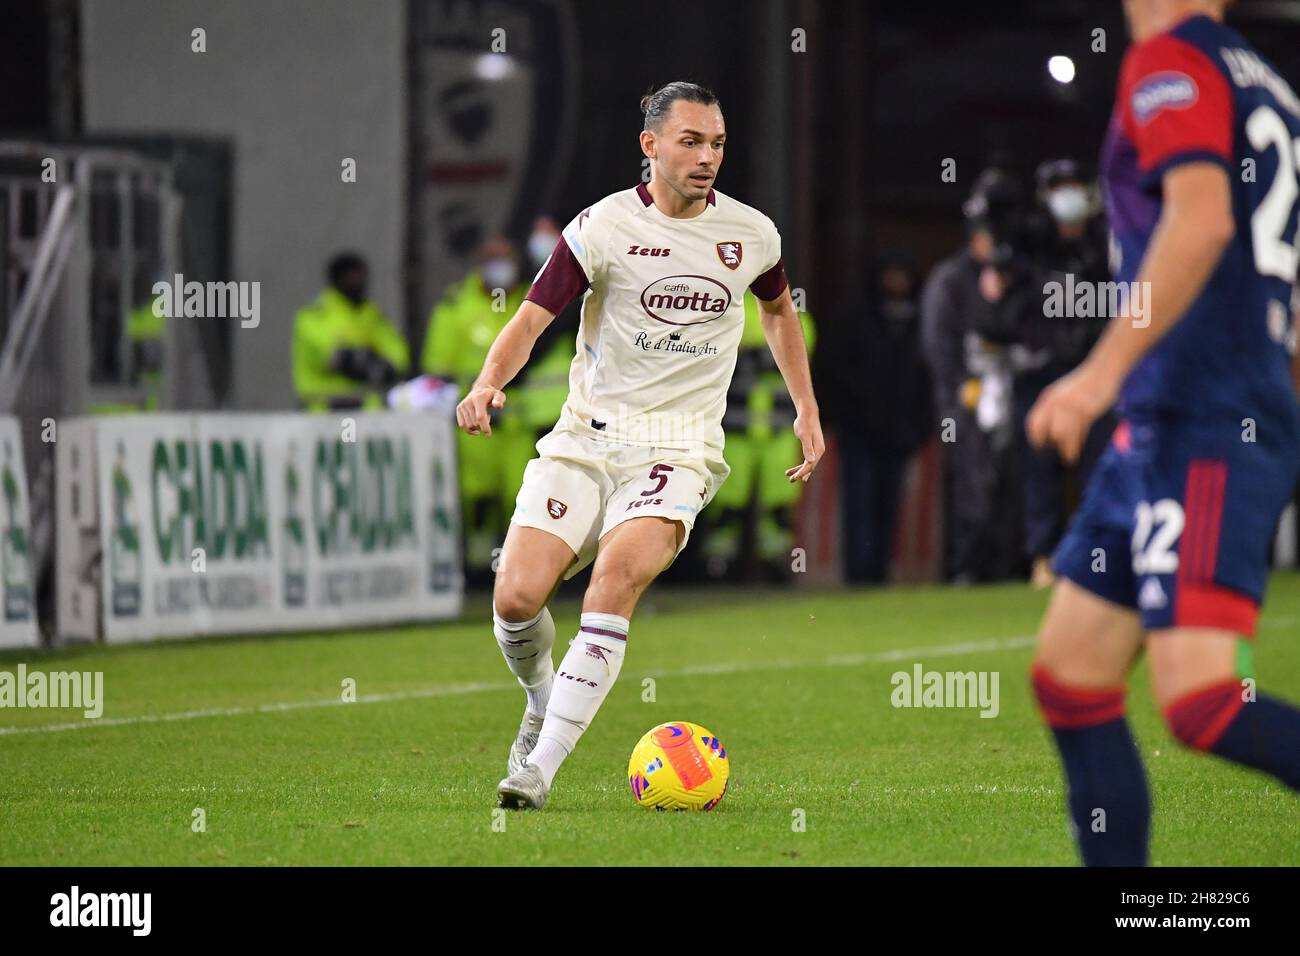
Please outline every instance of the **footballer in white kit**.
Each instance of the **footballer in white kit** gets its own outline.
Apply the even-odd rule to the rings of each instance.
[[[682,522],[688,530],[677,550],[684,546],[697,514],[711,499],[730,470],[724,461],[722,419],[743,326],[743,294],[748,287],[762,300],[776,300],[786,288],[779,236],[771,220],[754,209],[710,188],[703,211],[690,220],[671,219],[657,208],[646,185],[610,195],[575,217],[526,297],[555,314],[585,291],[569,395],[556,428],[538,443],[539,457],[528,465],[512,521],[562,536],[579,558],[564,575],[570,578],[594,559],[597,542],[618,523],[636,516],[657,515]]]
[[[494,586],[494,630],[500,649],[526,692],[527,708],[498,791],[502,806],[541,808],[558,768],[589,724],[621,668],[631,613],[642,591],[684,548],[696,518],[727,478],[722,421],[744,323],[743,294],[750,288],[759,300],[764,329],[799,414],[794,426],[805,460],[786,471],[791,481],[808,479],[824,449],[802,331],[789,294],[778,231],[769,217],[713,188],[726,139],[718,98],[701,86],[674,82],[643,99],[642,151],[652,160],[652,180],[606,197],[573,217],[520,307],[494,343],[481,375],[457,409],[458,424],[471,434],[491,435],[489,409],[504,404],[503,386],[518,373],[544,326],[578,296],[584,297],[567,399],[556,427],[537,443],[538,456],[526,468]],[[554,623],[546,606],[559,584],[595,561],[579,630],[557,672],[551,664]]]

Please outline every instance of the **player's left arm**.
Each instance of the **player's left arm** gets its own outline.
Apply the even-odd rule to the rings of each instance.
[[[803,463],[786,470],[789,481],[807,481],[824,454],[824,441],[821,428],[819,410],[813,390],[806,343],[801,324],[787,286],[776,299],[771,300],[757,299],[760,319],[768,346],[773,355],[796,410],[796,417],[793,429],[802,446]]]

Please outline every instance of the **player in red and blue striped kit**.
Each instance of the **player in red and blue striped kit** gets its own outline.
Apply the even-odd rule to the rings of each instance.
[[[1158,703],[1174,736],[1186,745],[1268,773],[1300,791],[1300,709],[1255,691],[1249,650],[1268,575],[1268,554],[1276,521],[1300,473],[1300,414],[1290,368],[1296,337],[1291,315],[1297,267],[1297,218],[1300,214],[1300,100],[1241,36],[1223,24],[1223,0],[1127,0],[1125,8],[1134,43],[1125,56],[1101,167],[1113,240],[1115,280],[1134,293],[1082,366],[1046,390],[1027,418],[1030,439],[1075,458],[1090,424],[1116,401],[1123,421],[1089,485],[1085,499],[1053,561],[1059,581],[1042,625],[1032,683],[1061,755],[1068,784],[1068,809],[1085,864],[1136,865],[1147,863],[1150,803],[1142,764],[1123,711],[1126,674],[1145,648]]]

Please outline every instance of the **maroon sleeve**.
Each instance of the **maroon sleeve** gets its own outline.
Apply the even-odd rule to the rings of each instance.
[[[772,301],[779,297],[788,285],[783,259],[779,258],[773,266],[754,280],[749,287],[757,298],[764,301]]]
[[[590,283],[565,239],[560,237],[548,261],[533,283],[525,297],[553,314],[558,314],[574,299],[588,289]]]

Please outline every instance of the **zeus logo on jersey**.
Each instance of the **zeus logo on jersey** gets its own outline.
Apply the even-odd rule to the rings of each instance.
[[[1145,78],[1136,86],[1132,94],[1132,108],[1134,116],[1140,123],[1146,123],[1164,108],[1187,109],[1196,103],[1199,97],[1198,87],[1191,77],[1179,71],[1160,71]]]
[[[712,321],[725,313],[732,301],[731,291],[721,282],[698,275],[675,275],[653,281],[644,288],[639,299],[646,314],[657,321],[676,326],[694,325]]]
[[[643,256],[666,257],[670,255],[671,249],[669,248],[646,247],[636,244],[632,244],[628,250],[627,255],[638,255]]]

